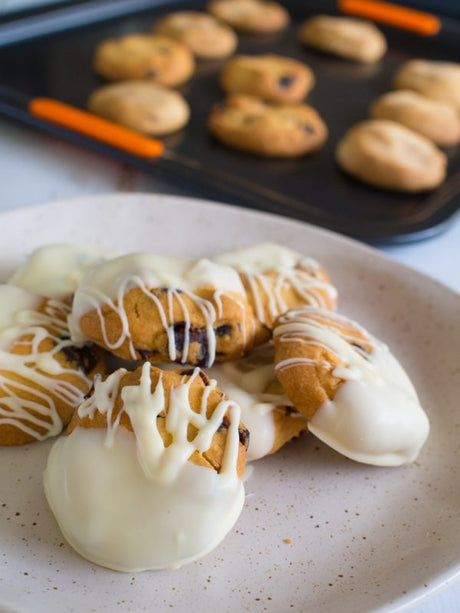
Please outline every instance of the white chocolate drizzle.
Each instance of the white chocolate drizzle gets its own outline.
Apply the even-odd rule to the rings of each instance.
[[[219,265],[209,260],[204,259],[196,261],[184,258],[164,257],[145,253],[126,255],[103,263],[87,271],[82,280],[75,295],[70,323],[73,338],[80,341],[86,339],[79,326],[79,319],[86,313],[93,310],[97,311],[105,345],[111,350],[116,350],[128,340],[130,356],[137,360],[136,350],[132,342],[128,319],[124,306],[123,296],[132,288],[138,288],[152,301],[152,308],[156,309],[168,338],[169,358],[173,361],[177,360],[176,343],[173,312],[174,305],[178,304],[181,310],[184,324],[184,337],[180,362],[187,363],[189,355],[191,323],[190,315],[181,294],[186,295],[202,313],[205,323],[209,365],[214,361],[216,348],[216,336],[213,326],[222,309],[221,296],[223,292],[231,292],[243,298],[245,294],[243,286],[236,271],[226,266]],[[122,329],[120,336],[113,342],[109,340],[102,311],[105,305],[117,313]],[[217,311],[212,301],[200,297],[194,292],[200,288],[213,288]],[[163,288],[167,293],[168,309],[164,308],[153,290]],[[235,301],[242,311],[243,333],[245,335],[246,306],[242,300],[235,296]]]
[[[333,399],[324,403],[309,422],[309,430],[326,443],[344,455],[358,461],[375,465],[394,466],[414,461],[428,436],[429,424],[427,417],[419,403],[417,395],[406,373],[385,344],[372,337],[357,324],[336,313],[326,312],[313,307],[304,307],[289,311],[281,317],[274,333],[277,342],[288,343],[302,343],[322,347],[336,356],[341,365],[332,367],[330,363],[304,357],[285,359],[277,364],[276,370],[281,371],[303,365],[322,365],[331,371],[333,375],[343,380]],[[362,344],[370,345],[370,352],[362,348]]]
[[[333,285],[320,277],[320,267],[317,262],[283,246],[271,243],[263,243],[255,245],[215,256],[213,261],[234,267],[246,282],[250,289],[253,299],[257,318],[263,323],[268,324],[289,308],[283,297],[283,290],[293,289],[304,302],[318,307],[325,308],[337,299],[337,291]],[[276,273],[277,277],[274,289],[266,276],[267,273]],[[269,321],[264,306],[265,302],[268,306]]]
[[[189,397],[190,386],[199,373],[197,368],[189,378],[184,376],[181,383],[170,390],[169,407],[164,423],[172,441],[166,447],[157,426],[157,418],[166,408],[165,390],[161,376],[152,391],[151,364],[144,363],[139,386],[124,386],[121,391],[122,407],[112,423],[112,413],[124,370],[116,371],[105,380],[96,382],[94,395],[83,403],[79,410],[80,417],[92,417],[96,411],[106,414],[108,428],[90,428],[76,427],[69,436],[60,438],[52,448],[44,477],[45,491],[47,499],[65,537],[78,553],[93,562],[117,570],[129,572],[180,566],[201,557],[217,546],[237,520],[244,502],[244,486],[237,473],[240,409],[235,403],[225,399],[220,401],[211,415],[206,416],[209,395],[215,388],[215,382],[205,387],[198,413],[191,409]],[[227,411],[229,423],[221,470],[218,474],[213,468],[197,465],[188,460],[193,452],[207,450]],[[122,413],[129,417],[134,433],[119,426]],[[198,430],[192,441],[188,440],[187,431],[190,423]]]
[[[37,440],[56,435],[62,430],[62,422],[55,402],[60,402],[77,407],[83,399],[85,392],[90,388],[91,383],[84,373],[79,370],[63,367],[55,356],[67,347],[76,345],[68,339],[69,333],[66,318],[71,308],[61,301],[48,299],[43,310],[37,311],[45,299],[14,286],[0,285],[0,425],[11,425]],[[82,383],[83,390],[74,384],[57,377],[70,373]],[[11,353],[8,349],[14,344],[16,348],[21,345],[27,350],[27,354]],[[52,340],[53,348],[46,352],[41,348],[42,340]]]

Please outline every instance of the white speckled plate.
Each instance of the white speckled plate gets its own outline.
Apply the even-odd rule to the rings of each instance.
[[[396,469],[370,467],[346,460],[310,436],[293,443],[274,456],[257,462],[246,488],[247,502],[235,529],[212,554],[182,569],[126,575],[99,568],[78,557],[64,541],[43,497],[41,478],[51,443],[46,442],[15,449],[0,448],[0,611],[66,612],[187,611],[299,611],[355,613],[372,609],[393,610],[412,604],[460,573],[460,536],[458,512],[460,507],[459,394],[460,301],[456,295],[438,283],[392,261],[373,250],[329,232],[296,222],[250,211],[181,198],[140,195],[111,195],[55,203],[1,214],[0,272],[4,279],[31,249],[43,244],[60,241],[87,243],[129,251],[147,250],[168,254],[204,255],[263,240],[277,241],[323,262],[340,292],[340,310],[356,319],[388,343],[409,372],[431,421],[432,433],[416,464]]]

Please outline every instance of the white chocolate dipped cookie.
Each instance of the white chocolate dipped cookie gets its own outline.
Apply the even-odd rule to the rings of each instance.
[[[460,140],[460,116],[454,106],[447,102],[428,98],[414,91],[402,89],[387,93],[374,101],[370,109],[370,114],[373,118],[391,120],[401,124],[427,138],[440,146],[451,146],[457,144]]]
[[[151,569],[176,568],[202,557],[218,545],[237,520],[244,502],[244,490],[241,478],[244,470],[247,432],[240,424],[240,410],[197,368],[187,375],[172,371],[163,371],[146,363],[134,372],[116,371],[105,380],[97,382],[93,394],[78,409],[69,427],[69,435],[58,440],[51,451],[44,477],[46,497],[64,536],[78,553],[94,563],[119,571],[133,572]]]
[[[241,409],[241,420],[249,432],[249,444],[246,455],[247,461],[253,461],[274,453],[291,440],[307,432],[307,419],[296,411],[285,394],[275,375],[274,366],[274,346],[270,343],[255,348],[249,355],[242,359],[234,362],[216,364],[206,372],[211,378],[216,379],[218,385],[227,395],[230,399],[238,403]]]
[[[408,192],[418,192],[435,188],[443,182],[446,176],[447,159],[445,154],[426,138],[393,121],[382,119],[374,119],[359,123],[348,130],[336,147],[336,158],[342,169],[362,181],[378,187]]]
[[[85,274],[76,291],[70,320],[74,339],[91,340],[122,358],[130,360],[172,361],[187,364],[210,366],[216,359],[224,361],[241,357],[253,346],[259,325],[246,298],[244,287],[238,274],[233,268],[205,259],[198,260],[141,253],[122,256],[93,267]]]
[[[460,63],[449,62],[420,59],[414,59],[403,64],[397,73],[394,82],[395,89],[408,89],[416,91],[426,97],[447,102],[451,104],[460,112]]]
[[[415,461],[428,435],[429,425],[427,417],[419,403],[416,393],[406,373],[387,347],[356,323],[338,314],[311,307],[290,310],[279,318],[274,330],[276,374],[292,403],[308,420],[309,430],[328,445],[344,455],[359,462],[384,466],[395,466]]]
[[[267,242],[253,245],[231,251],[216,256],[212,259],[219,264],[230,266],[238,271],[246,293],[247,299],[252,307],[258,321],[262,324],[260,331],[271,331],[276,318],[290,308],[305,305],[311,305],[327,309],[335,309],[338,295],[336,288],[332,285],[327,272],[317,261],[281,245]]]
[[[58,434],[69,421],[73,412],[91,388],[94,374],[103,370],[104,364],[102,353],[98,349],[75,344],[69,340],[67,317],[71,309],[65,302],[36,295],[14,286],[0,284],[0,445],[17,445],[41,440]]]
[[[385,54],[387,48],[386,39],[380,30],[371,22],[353,18],[324,15],[317,15],[304,22],[301,26],[299,35],[302,42],[321,51],[342,57],[347,59],[365,63],[375,63]]]

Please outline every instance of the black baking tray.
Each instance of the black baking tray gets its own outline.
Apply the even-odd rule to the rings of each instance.
[[[296,34],[300,21],[318,12],[318,2],[305,1],[284,1],[293,19],[293,25],[281,35],[258,37],[240,34],[237,53],[254,54],[272,52],[297,58],[312,66],[318,82],[307,99],[325,119],[330,133],[326,146],[318,153],[296,160],[266,159],[229,149],[213,140],[206,131],[206,119],[211,106],[222,97],[217,78],[224,62],[200,62],[195,76],[182,90],[192,109],[191,123],[181,132],[165,139],[165,144],[172,157],[147,162],[104,145],[94,143],[65,129],[52,126],[0,103],[0,112],[78,143],[90,146],[104,153],[180,184],[193,195],[211,197],[308,221],[374,243],[406,242],[429,237],[444,229],[460,206],[460,146],[446,150],[449,160],[448,179],[435,191],[411,195],[377,189],[360,183],[342,173],[334,161],[335,146],[348,127],[366,118],[369,105],[377,97],[390,89],[393,76],[401,63],[415,57],[460,61],[460,38],[428,38],[392,28],[382,27],[389,44],[389,51],[380,63],[370,66],[357,64],[315,52],[301,45]],[[95,46],[106,38],[130,32],[148,32],[157,17],[173,10],[204,9],[205,3],[196,0],[185,2],[134,0],[87,0],[0,20],[0,85],[31,97],[46,96],[83,108],[90,93],[103,83],[92,71],[92,56]],[[321,2],[321,11],[334,12],[334,3]]]

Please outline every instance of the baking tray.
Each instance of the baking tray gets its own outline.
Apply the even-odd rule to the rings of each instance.
[[[441,231],[454,216],[460,204],[460,146],[446,150],[449,159],[448,178],[437,190],[415,195],[409,195],[377,189],[360,183],[342,173],[334,161],[334,149],[339,139],[350,126],[367,117],[367,109],[374,99],[390,89],[393,76],[401,63],[415,57],[456,61],[460,60],[460,48],[453,38],[425,37],[392,28],[381,27],[387,37],[390,49],[384,59],[376,65],[361,65],[318,53],[303,46],[296,40],[299,22],[318,11],[318,2],[285,1],[285,5],[291,13],[294,24],[281,35],[258,37],[240,34],[237,53],[254,54],[272,52],[298,58],[311,66],[316,75],[317,82],[307,101],[318,109],[328,126],[330,134],[326,145],[320,152],[295,160],[267,159],[229,149],[212,139],[206,131],[206,119],[212,105],[223,97],[217,79],[224,62],[200,62],[195,77],[182,90],[192,109],[191,122],[184,130],[165,139],[166,148],[173,156],[152,162],[143,160],[34,118],[0,103],[0,112],[78,143],[86,145],[181,185],[194,195],[211,197],[304,220],[375,243],[407,242],[429,237]],[[32,12],[29,18],[0,23],[0,85],[22,94],[54,98],[83,108],[90,93],[103,83],[92,71],[92,55],[97,44],[107,38],[130,32],[148,32],[157,17],[172,10],[203,9],[206,3],[200,1],[176,2],[161,0],[155,2],[116,0],[111,2],[84,2],[72,3],[43,14]],[[334,3],[321,3],[321,11],[334,12]]]

